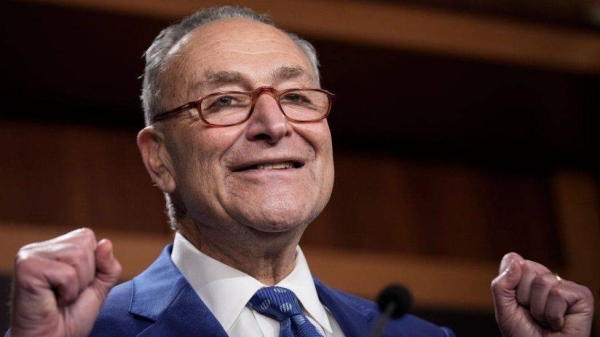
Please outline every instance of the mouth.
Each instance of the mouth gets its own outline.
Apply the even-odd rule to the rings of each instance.
[[[240,172],[252,170],[279,170],[294,169],[298,169],[302,167],[304,163],[297,161],[282,161],[280,162],[262,163],[247,165],[237,168],[232,171],[236,172]]]

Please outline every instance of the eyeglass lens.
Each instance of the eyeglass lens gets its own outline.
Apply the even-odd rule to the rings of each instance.
[[[238,123],[246,119],[252,108],[252,93],[220,93],[206,96],[200,103],[200,112],[206,121],[212,124],[219,125],[225,125]],[[328,95],[320,91],[310,90],[294,90],[282,94],[279,98],[279,104],[285,115],[289,118],[300,121],[311,121],[320,119],[328,112],[329,100]]]

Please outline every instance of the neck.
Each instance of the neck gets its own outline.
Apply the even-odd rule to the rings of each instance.
[[[247,229],[243,235],[232,235],[228,232],[225,236],[221,231],[217,231],[202,227],[202,236],[196,226],[182,226],[180,233],[201,252],[231,267],[248,274],[267,286],[275,285],[291,273],[295,266],[296,248],[303,230],[299,234],[291,232],[277,233],[267,233],[258,231],[254,229]]]

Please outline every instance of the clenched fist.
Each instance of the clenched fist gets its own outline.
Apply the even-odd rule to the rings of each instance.
[[[89,229],[79,229],[48,241],[26,245],[19,250],[15,263],[14,290],[11,311],[11,336],[86,336],[90,333],[107,293],[117,282],[121,272],[121,266],[114,257],[112,244],[108,239],[97,242],[93,231]]]
[[[500,266],[500,275],[493,280],[492,289],[496,310],[496,319],[504,336],[519,337],[558,336],[586,337],[590,336],[593,314],[593,297],[591,292],[588,288],[570,281],[564,280],[551,273],[549,269],[538,263],[524,259],[516,253],[508,253],[503,259]]]

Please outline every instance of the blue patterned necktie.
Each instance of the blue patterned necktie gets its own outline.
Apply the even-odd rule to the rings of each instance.
[[[280,322],[280,332],[279,337],[323,337],[303,314],[295,294],[290,290],[285,288],[273,286],[274,287],[264,287],[258,290],[249,301],[250,306],[255,310],[262,314],[277,320]]]

